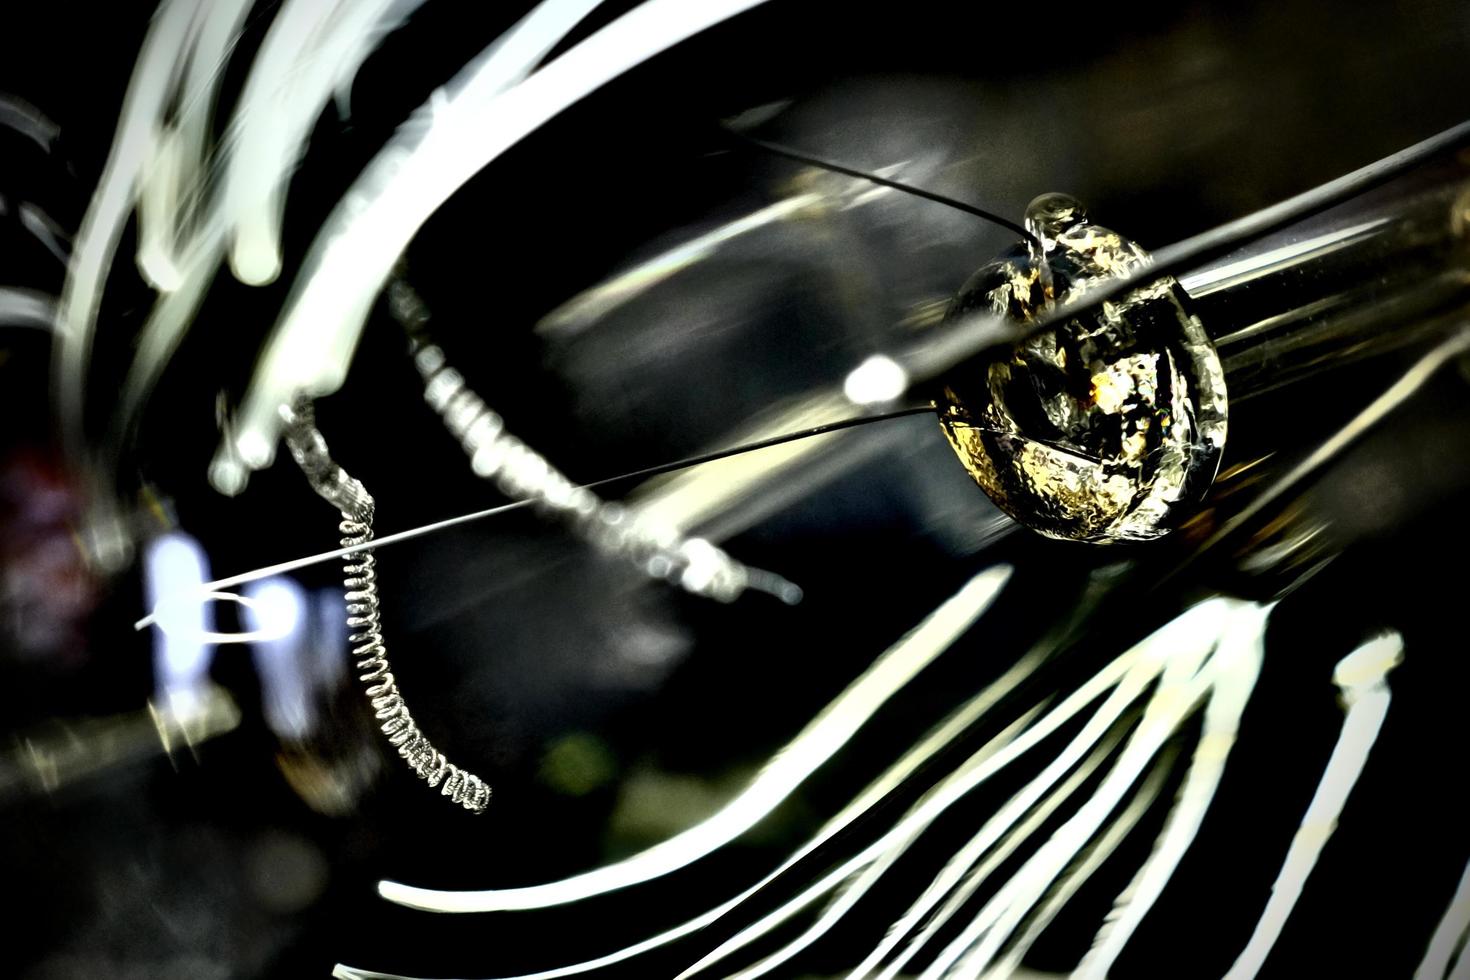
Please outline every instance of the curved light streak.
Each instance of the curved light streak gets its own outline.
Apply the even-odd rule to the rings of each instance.
[[[1347,800],[1370,755],[1391,701],[1385,675],[1402,660],[1403,642],[1397,632],[1374,639],[1339,661],[1333,674],[1347,715],[1322,777],[1292,841],[1265,908],[1247,944],[1223,980],[1249,980],[1257,975],[1291,914],[1305,884],[1333,832]]]
[[[920,976],[920,980],[935,980],[948,975],[953,966],[960,975],[978,975],[994,962],[1006,942],[1065,869],[1097,835],[1100,828],[1205,695],[1215,678],[1209,666],[1187,679],[1165,676],[1148,702],[1143,719],[1128,740],[1118,760],[1083,806],[1036,851]]]
[[[171,92],[179,63],[188,57],[196,37],[196,17],[205,5],[202,0],[164,0],[154,15],[129,84],[112,150],[76,239],[71,264],[58,311],[58,327],[53,354],[53,381],[63,442],[75,456],[81,456],[83,444],[82,417],[88,366],[103,282],[112,264],[124,223],[133,208],[137,186],[150,155],[154,134],[160,129],[167,98]]]
[[[1217,602],[1205,602],[1181,616],[1114,661],[1015,738],[998,747],[990,742],[921,798],[890,831],[844,865],[735,936],[680,976],[687,977],[716,963],[774,929],[820,897],[886,855],[906,849],[952,805],[1051,734],[1100,695],[1114,688],[1125,689],[1108,702],[1125,699],[1130,703],[1138,697],[1123,682],[1142,673],[1150,677],[1166,665],[1169,653],[1190,640],[1193,631],[1203,628],[1207,639],[1214,635],[1208,627],[1224,612]],[[1089,747],[1105,735],[1112,721],[1103,722],[1101,708],[1072,742]],[[798,940],[792,956],[820,935],[836,919],[829,919]]]
[[[254,61],[227,139],[229,151],[222,194],[222,211],[228,215],[231,269],[239,281],[256,286],[272,282],[281,271],[280,235],[287,185],[313,125],[334,93],[345,90],[379,40],[410,15],[422,0],[359,0],[349,3],[338,0],[289,0],[279,11]]]
[[[871,667],[835,699],[765,767],[749,786],[712,817],[631,858],[556,882],[513,889],[459,892],[417,888],[390,881],[380,882],[379,891],[388,900],[420,909],[448,912],[475,912],[539,908],[579,901],[661,877],[702,858],[745,833],[776,808],[790,793],[848,742],[854,733],[897,691],[959,638],[989,608],[1012,572],[1009,565],[987,568],[878,658]]]
[[[519,977],[514,980],[552,980],[614,965],[671,943],[711,925],[755,895],[851,825],[917,771],[925,763],[983,717],[1022,682],[1053,650],[1049,643],[1027,655],[928,733],[925,737],[818,830],[810,840],[767,875],[731,899],[671,929],[595,959]],[[413,980],[393,974],[377,973],[339,964],[335,975],[350,980]],[[997,751],[1036,716],[1040,707],[1024,713],[991,742]]]
[[[281,432],[277,408],[299,392],[319,397],[340,388],[369,307],[400,255],[424,221],[458,189],[486,165],[558,113],[632,67],[699,32],[760,4],[764,0],[709,0],[698,4],[677,0],[649,0],[604,27],[508,91],[482,84],[481,74],[466,80],[463,90],[430,101],[423,114],[426,124],[418,141],[402,132],[379,154],[328,219],[271,337],[245,400],[233,444],[221,446],[212,472],[229,487],[243,486],[245,470],[269,465]]]
[[[987,980],[1007,980],[1016,976],[1025,955],[1060,911],[1097,869],[1102,866],[1155,802],[1173,763],[1173,753],[1166,751],[1153,766],[1133,799],[1090,848],[1079,864],[1057,883],[1041,907],[1029,919],[1021,936],[984,975]]]
[[[163,180],[151,174],[140,195],[140,267],[162,290],[141,331],[111,432],[115,451],[127,442],[133,424],[167,362],[187,332],[218,269],[230,236],[268,242],[278,256],[278,242],[259,230],[264,225],[278,237],[286,187],[314,123],[334,93],[350,83],[377,42],[417,6],[417,0],[403,0],[401,4],[320,2],[316,0],[290,0],[276,15],[255,58],[222,146],[221,192],[207,200],[203,172],[207,131],[223,61],[238,35],[238,29],[218,44],[216,61],[195,57],[192,68],[213,65],[213,71],[192,70],[180,100],[190,107],[173,131],[160,134],[154,152],[172,152],[180,172],[175,180]],[[241,281],[259,285],[274,276],[238,274]],[[180,222],[175,215],[186,205],[191,222]],[[217,5],[223,11],[243,0]],[[243,2],[239,14],[249,11],[250,2]]]
[[[224,66],[239,35],[254,0],[215,0],[201,5],[193,24],[177,99],[179,109],[173,122],[159,125],[147,150],[148,158],[138,176],[136,189],[139,217],[138,269],[156,288],[164,292],[181,287],[185,274],[180,257],[193,220],[203,211],[208,135]]]
[[[957,800],[1051,735],[1090,704],[1111,691],[1125,710],[1153,679],[1163,675],[1167,683],[1151,697],[1144,724],[1105,783],[1116,798],[1137,782],[1140,773],[1223,673],[1230,657],[1210,657],[1239,615],[1238,603],[1218,598],[1195,606],[1110,663],[1056,706],[1042,713],[1042,705],[1030,710],[974,754],[952,774],[930,789],[888,832],[690,968],[683,976],[700,973],[787,921],[824,896],[845,888],[829,911],[828,922],[861,896],[863,872],[889,864]],[[591,961],[525,975],[514,980],[550,980],[614,964],[687,935],[721,918],[816,847],[816,840],[764,880],[733,899],[658,936]],[[1092,802],[1071,820],[1073,852],[1087,843],[1113,808]],[[1108,729],[1096,715],[1084,743],[1092,752],[1083,767],[1095,765],[1112,752]],[[820,923],[808,936],[738,975],[756,977],[793,955],[823,931]],[[410,980],[339,964],[334,975],[353,980]],[[1056,876],[1044,881],[1032,874],[1021,882],[1032,894],[1027,909],[1042,901]],[[944,723],[923,745],[939,737],[946,743],[960,728]],[[817,835],[838,832],[843,813]],[[1043,847],[1048,862],[1056,861],[1056,848]],[[1092,835],[1078,832],[1079,822],[1092,824]],[[1030,820],[1023,820],[1018,831],[1029,833]],[[1014,893],[1018,887],[1014,879],[1007,887]],[[1080,777],[1074,772],[1063,788]],[[1115,824],[1102,834],[1118,832]],[[879,787],[876,782],[863,797]]]
[[[1015,794],[946,865],[910,908],[890,928],[887,935],[851,975],[856,979],[877,968],[946,896],[950,896],[921,932],[877,976],[893,978],[986,879],[989,862],[966,874],[1006,831],[1040,801],[1044,793],[1082,760],[1085,753],[1101,741],[1163,671],[1196,665],[1214,646],[1226,609],[1223,600],[1213,600],[1194,607],[1114,661],[1089,684],[1096,696],[1110,690],[1108,698],[1097,708],[1082,731],[1030,783]]]
[[[831,891],[840,892],[810,927],[784,947],[744,970],[726,975],[725,980],[746,980],[765,975],[803,951],[828,931],[881,877],[902,855],[927,826],[926,822],[918,825],[900,841],[882,850],[872,848],[840,867],[769,915],[747,928],[677,976],[675,980],[683,980],[700,973],[770,932]],[[1036,714],[1029,712],[989,741],[969,760],[976,765],[982,764],[1010,745],[1015,737]]]
[[[920,933],[911,941],[877,975],[871,972],[914,925],[916,920],[902,921],[891,926],[884,944],[849,974],[850,980],[892,978],[943,928],[1004,861],[1008,860],[1102,765],[1118,746],[1122,737],[1110,733],[1101,740],[1089,756],[1058,786],[1019,823],[1014,826],[984,858],[969,871],[964,880],[950,895],[939,909],[932,914]]]
[[[55,329],[56,311],[54,297],[38,291],[13,287],[0,287],[0,325],[34,328],[49,332]]]

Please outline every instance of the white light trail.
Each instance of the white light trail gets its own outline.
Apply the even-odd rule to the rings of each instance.
[[[1051,886],[1097,834],[1104,823],[1211,688],[1219,668],[1211,653],[1239,614],[1238,603],[1216,598],[1194,609],[1210,608],[1214,628],[1185,635],[1184,642],[1166,651],[1158,685],[1147,701],[1143,717],[1108,774],[1075,814],[1057,829],[1006,883],[993,896],[970,923],[920,975],[920,980],[935,980],[952,974],[977,975],[992,965],[1008,940]]]
[[[1224,663],[1206,705],[1201,733],[1190,767],[1153,852],[1115,902],[1114,909],[1089,950],[1072,975],[1077,978],[1103,978],[1164,889],[1195,838],[1217,790],[1243,714],[1258,678],[1264,655],[1265,625],[1274,604],[1241,608],[1239,626],[1226,635],[1216,656]]]
[[[88,367],[103,282],[111,268],[122,229],[134,205],[136,194],[181,63],[192,49],[203,0],[165,0],[156,11],[129,84],[112,150],[75,242],[69,271],[58,312],[58,331],[53,353],[53,384],[64,443],[74,455],[82,455],[82,416]]]
[[[1292,912],[1306,882],[1337,825],[1338,819],[1373,747],[1391,702],[1385,675],[1402,660],[1403,639],[1396,633],[1379,637],[1354,651],[1338,663],[1333,675],[1347,716],[1322,778],[1293,839],[1264,910],[1251,938],[1223,980],[1250,980],[1259,972]]]
[[[1165,667],[1170,651],[1177,651],[1182,644],[1199,643],[1194,631],[1203,630],[1206,650],[1218,634],[1209,628],[1225,612],[1218,600],[1196,606],[1108,665],[1057,706],[1026,727],[1014,740],[988,743],[913,806],[895,827],[855,857],[776,910],[740,932],[681,976],[685,977],[713,965],[783,923],[805,907],[890,853],[908,848],[952,805],[1047,737],[1101,694],[1120,687],[1108,703],[1122,702],[1119,711],[1139,695],[1142,686],[1123,685],[1124,680],[1146,671],[1150,677]],[[1068,748],[1083,745],[1089,748],[1105,735],[1112,722],[1100,708]],[[1069,756],[1073,766],[1083,752]],[[819,932],[804,941],[809,943]]]
[[[1458,968],[1462,973],[1470,964],[1470,864],[1467,864],[1455,892],[1430,941],[1424,958],[1415,972],[1414,980],[1444,980],[1451,969],[1451,962],[1458,956]]]
[[[985,971],[985,980],[1012,980],[1018,973],[1022,959],[1060,911],[1097,869],[1102,866],[1155,802],[1173,763],[1173,753],[1166,750],[1150,771],[1133,799],[1092,845],[1079,864],[1057,882],[1042,906],[1028,919],[1024,932],[997,962]]]
[[[604,27],[509,90],[484,64],[458,91],[431,99],[422,113],[426,124],[421,134],[402,132],[382,151],[340,203],[321,231],[264,353],[240,414],[234,446],[222,446],[212,470],[230,487],[243,483],[243,472],[232,475],[222,471],[239,463],[252,470],[270,464],[280,433],[278,408],[300,392],[319,397],[340,388],[369,307],[400,255],[424,221],[459,188],[494,159],[557,114],[627,70],[691,36],[759,4],[763,0],[713,0],[693,5],[682,0],[649,0]]]

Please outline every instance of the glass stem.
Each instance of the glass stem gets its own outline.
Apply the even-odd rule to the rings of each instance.
[[[1369,194],[1307,220],[1179,279],[1220,353],[1232,402],[1279,387],[1327,368],[1403,346],[1465,322],[1470,306],[1470,153],[1431,163]]]

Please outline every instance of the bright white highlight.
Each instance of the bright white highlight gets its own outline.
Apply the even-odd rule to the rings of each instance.
[[[743,834],[771,812],[814,771],[831,758],[890,697],[957,640],[989,608],[1011,574],[1008,565],[986,569],[884,654],[772,759],[746,790],[709,819],[632,858],[557,882],[514,889],[473,892],[450,892],[416,888],[389,881],[380,882],[379,891],[388,900],[422,909],[449,912],[476,912],[544,907],[578,901],[660,877],[696,861]]]
[[[1396,632],[1371,641],[1341,660],[1333,673],[1346,713],[1340,736],[1329,759],[1324,775],[1293,839],[1266,906],[1247,945],[1229,971],[1224,980],[1249,980],[1259,972],[1293,909],[1310,874],[1334,830],[1347,799],[1367,761],[1389,707],[1390,694],[1385,675],[1402,660],[1403,640]]]
[[[1155,692],[1146,703],[1143,718],[1126,743],[1115,764],[1077,813],[1052,835],[1005,885],[992,897],[960,935],[948,945],[921,975],[921,980],[934,980],[957,964],[960,975],[977,975],[992,968],[1004,945],[1052,886],[1087,846],[1166,743],[1190,715],[1228,665],[1218,654],[1223,640],[1235,633],[1258,634],[1264,623],[1264,615],[1255,605],[1220,599],[1196,607],[1192,612],[1207,610],[1214,623],[1200,622],[1166,648]],[[1129,696],[1126,677],[1113,696]],[[1170,625],[1175,626],[1191,617],[1188,613]]]
[[[284,578],[275,578],[258,583],[245,591],[245,596],[253,601],[248,618],[257,634],[275,640],[287,639],[300,630],[305,614],[305,598],[301,589],[294,581]]]
[[[1032,916],[1022,935],[986,975],[995,977],[1014,978],[1018,976],[1021,960],[1050,923],[1093,873],[1104,864],[1156,800],[1173,761],[1172,753],[1165,750],[1127,806],[1092,844],[1076,866],[1055,884],[1050,895]]]
[[[881,355],[875,355],[870,357],[849,373],[844,382],[843,391],[848,400],[854,404],[862,406],[886,404],[900,397],[907,389],[909,379],[904,369],[892,359]]]
[[[165,705],[179,701],[193,704],[208,682],[207,676],[212,656],[208,648],[212,619],[208,607],[198,596],[199,586],[208,578],[208,565],[202,547],[191,537],[180,532],[159,537],[149,544],[144,557],[145,589],[157,611],[154,618],[160,630],[155,641],[154,666],[158,700]],[[165,598],[188,595],[193,598],[164,603]]]

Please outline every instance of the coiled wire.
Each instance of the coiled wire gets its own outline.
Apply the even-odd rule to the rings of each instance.
[[[392,674],[382,636],[376,580],[376,558],[371,551],[359,551],[344,557],[343,569],[349,645],[373,712],[386,738],[417,775],[454,802],[477,814],[488,806],[491,790],[479,777],[452,764],[430,742],[415,723]],[[285,440],[293,456],[318,494],[338,508],[343,517],[339,525],[342,548],[365,544],[373,539],[374,501],[363,486],[330,458],[324,439],[316,428],[311,402],[300,400],[283,410]]]
[[[409,335],[412,360],[425,382],[425,398],[464,449],[476,474],[495,483],[509,498],[528,501],[603,551],[626,559],[651,577],[664,580],[688,592],[728,603],[737,599],[748,588],[771,593],[789,604],[799,600],[802,590],[774,573],[745,566],[706,539],[684,536],[680,531],[601,499],[588,488],[578,486],[522,440],[507,432],[502,420],[467,384],[461,373],[448,365],[442,348],[429,342],[424,332],[429,316],[425,303],[404,279],[395,278],[388,288],[389,310]]]

